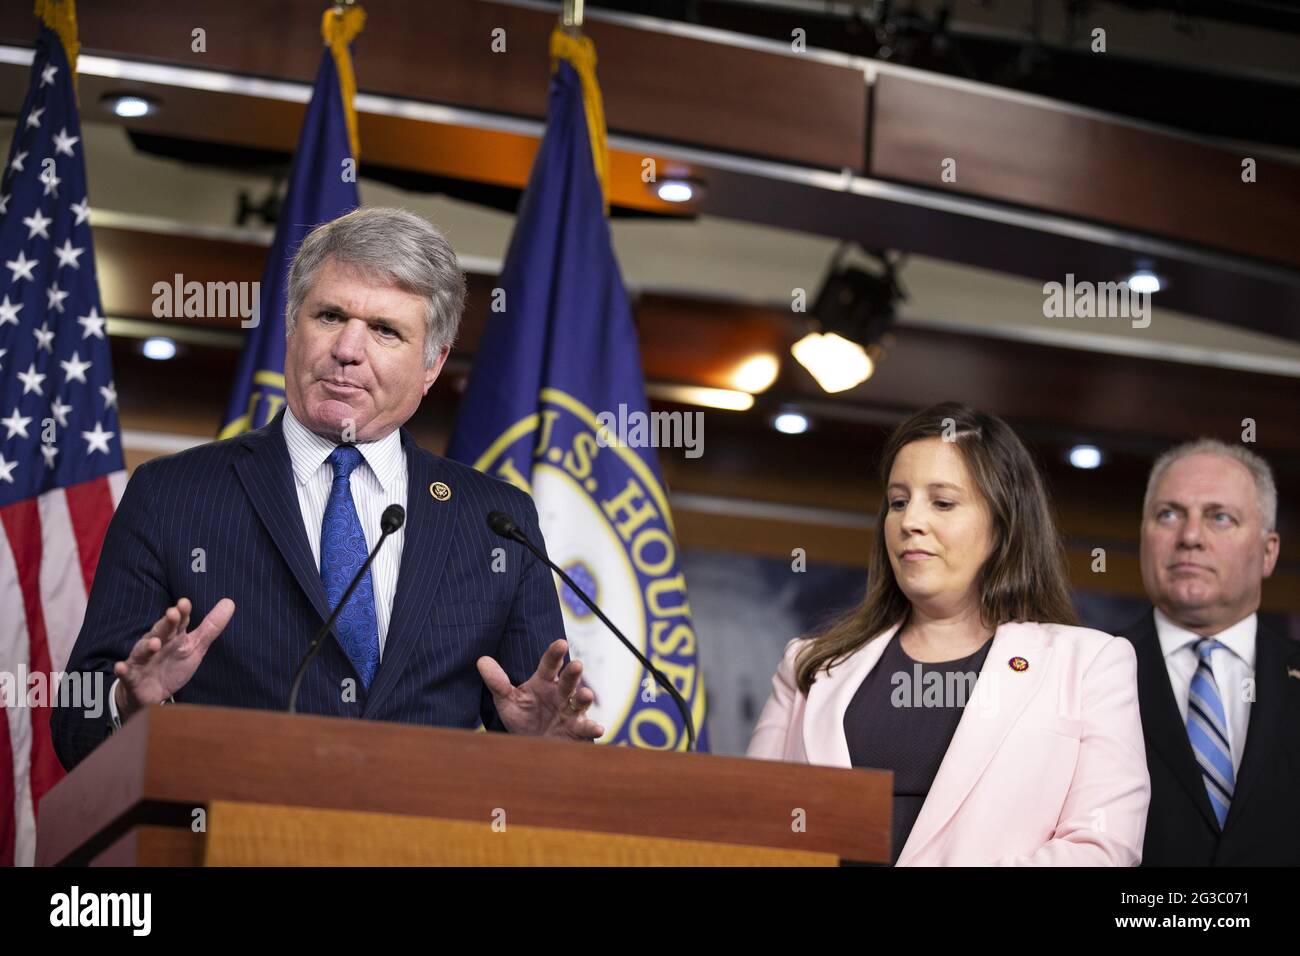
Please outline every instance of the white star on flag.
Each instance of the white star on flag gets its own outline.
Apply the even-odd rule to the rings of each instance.
[[[51,406],[51,413],[59,425],[66,428],[68,424],[67,417],[68,413],[73,410],[73,406],[64,404],[56,396]]]
[[[22,279],[35,280],[31,272],[40,261],[34,259],[30,260],[26,259],[24,253],[21,249],[16,259],[6,261],[5,265],[13,272],[12,282],[16,282]]]
[[[61,247],[54,247],[52,250],[59,259],[58,270],[69,265],[75,269],[79,269],[78,257],[85,252],[84,247],[73,247],[70,239],[65,239],[65,244]]]
[[[52,444],[42,442],[39,446],[42,454],[45,458],[47,468],[51,469],[55,468],[55,463],[54,459],[59,450]]]
[[[105,401],[106,410],[111,407],[117,407],[117,395],[114,384],[111,380],[107,386],[100,386],[99,390]]]
[[[6,462],[2,453],[0,455],[0,479],[8,483],[13,484],[12,472],[17,466],[17,461],[13,462]]]
[[[71,293],[58,289],[57,282],[51,284],[47,291],[47,308],[56,310],[60,313],[64,311],[63,300]]]
[[[37,340],[37,347],[38,351],[42,348],[52,353],[54,349],[52,345],[55,333],[54,330],[49,329],[48,322],[43,322],[41,327],[32,331]]]
[[[52,192],[57,198],[57,187],[62,181],[57,175],[55,169],[52,167],[42,173],[41,179],[45,186],[44,195],[49,196]]]
[[[0,327],[6,324],[10,323],[18,325],[17,312],[23,308],[23,303],[10,303],[8,295],[5,295],[3,300],[0,304]]]
[[[0,358],[3,358],[5,354],[6,355],[8,350],[6,349],[0,349]],[[0,366],[1,369],[3,367],[1,366]]]
[[[40,116],[45,112],[45,108],[34,108],[28,115],[26,122],[26,126],[40,128]]]
[[[11,194],[0,195],[0,215],[6,215],[8,202],[11,197]]]
[[[75,380],[88,384],[84,374],[86,369],[89,369],[93,363],[88,361],[80,361],[78,352],[74,351],[71,360],[67,361],[60,361],[60,365],[65,369],[65,382]]]
[[[98,314],[96,306],[95,308],[93,305],[89,315],[80,317],[76,320],[84,327],[83,340],[92,335],[100,339],[104,339],[104,328],[106,319]]]
[[[31,363],[27,372],[18,372],[17,377],[24,383],[23,396],[33,391],[39,395],[43,395],[41,384],[47,376],[44,374],[36,372],[34,363]]]
[[[65,126],[60,132],[54,136],[53,143],[56,154],[61,153],[71,157],[75,156],[72,148],[81,138],[69,136]]]
[[[109,454],[108,441],[115,433],[111,431],[104,431],[101,423],[97,422],[94,431],[83,431],[82,436],[88,443],[87,456],[97,450]]]
[[[23,160],[29,155],[29,151],[18,151],[15,155],[9,166],[16,172],[23,172],[24,170]]]
[[[0,419],[0,424],[4,425],[8,431],[7,438],[12,439],[15,435],[20,433],[23,438],[28,438],[27,425],[33,420],[28,416],[21,416],[19,410],[16,406],[14,410],[9,418]]]
[[[90,212],[90,208],[88,204],[88,197],[84,197],[80,203],[75,203],[70,206],[76,217],[75,221],[75,225],[79,225],[89,218]]]
[[[54,77],[58,70],[58,67],[52,64],[47,64],[42,71],[42,78],[39,85],[42,87],[46,85],[52,85],[54,81]]]
[[[22,220],[23,224],[29,227],[29,231],[28,240],[32,239],[38,234],[43,238],[48,240],[50,237],[47,231],[47,227],[53,222],[52,218],[45,217],[38,207],[32,216],[26,217]]]

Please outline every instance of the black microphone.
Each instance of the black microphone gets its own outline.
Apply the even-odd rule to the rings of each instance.
[[[404,522],[405,512],[403,507],[394,503],[385,509],[381,517],[381,535],[362,566],[353,578],[337,606],[316,634],[296,670],[288,700],[287,713],[297,713],[296,703],[307,668],[318,652],[341,610],[347,603],[356,587],[369,569],[381,547],[389,535],[401,528]]]
[[[695,750],[695,730],[688,705],[678,690],[624,635],[609,619],[586,593],[555,563],[529,540],[512,517],[502,511],[492,511],[487,516],[487,522],[491,530],[499,536],[522,544],[556,573],[562,580],[595,614],[652,675],[658,684],[670,694],[681,714],[688,737],[688,750]]]

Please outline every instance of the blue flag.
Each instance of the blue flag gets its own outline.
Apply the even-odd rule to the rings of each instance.
[[[690,705],[701,751],[708,748],[704,725],[705,697],[694,632],[669,509],[653,448],[622,445],[602,425],[613,419],[634,421],[648,411],[636,332],[611,243],[601,183],[596,176],[581,77],[567,59],[559,59],[551,82],[546,133],[536,158],[448,452],[449,456],[513,483],[534,495],[549,553],[674,684]],[[608,731],[601,742],[661,749],[685,749],[687,736],[674,701],[565,585],[560,594],[571,655],[584,663],[584,678],[597,696],[589,716]]]
[[[293,161],[289,185],[263,275],[260,290],[258,320],[245,342],[219,438],[224,438],[265,425],[273,419],[285,402],[284,373],[288,268],[300,244],[312,229],[356,209],[359,204],[355,158],[350,141],[345,100],[342,93],[335,56],[328,47],[323,55]]]

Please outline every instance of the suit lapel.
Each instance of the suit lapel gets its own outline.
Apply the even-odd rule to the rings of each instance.
[[[236,472],[254,508],[295,577],[319,615],[321,624],[328,617],[329,611],[318,567],[314,564],[302,517],[302,512],[293,483],[293,471],[282,431],[283,409],[270,424],[237,438],[249,452],[235,463]]]
[[[1047,672],[1051,651],[1046,645],[1043,630],[1031,625],[1007,623],[997,629],[975,688],[974,696],[966,705],[951,742],[898,860],[898,866],[906,865],[923,852],[955,814],[1034,695],[1040,688]],[[1014,657],[1024,657],[1030,666],[1022,672],[1012,671],[1007,663]]]
[[[1208,825],[1217,830],[1218,823],[1211,807],[1205,785],[1174,695],[1163,651],[1158,638],[1153,609],[1132,632],[1138,664],[1139,697],[1145,736],[1149,746],[1160,755],[1189,796]]]
[[[441,477],[446,469],[443,460],[419,448],[404,428],[401,433],[407,466],[408,484],[403,552],[390,621],[380,665],[366,698],[363,717],[370,717],[377,706],[393,688],[416,642],[427,633],[426,623],[449,550],[456,512],[464,500],[454,493],[448,500],[440,502],[432,496],[430,486]]]
[[[803,723],[803,742],[809,764],[850,768],[851,761],[843,725],[844,715],[858,688],[877,663],[899,628],[896,624],[845,660],[832,668],[829,674],[821,673],[809,689]]]
[[[1290,691],[1287,667],[1300,668],[1300,649],[1289,645],[1284,639],[1265,631],[1261,623],[1256,630],[1255,699],[1250,708],[1246,744],[1224,828],[1225,834],[1241,815],[1245,803],[1270,760],[1272,752],[1288,730],[1284,727],[1285,695]]]

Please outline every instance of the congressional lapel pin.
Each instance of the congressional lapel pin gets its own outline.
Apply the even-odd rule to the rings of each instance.
[[[1026,658],[1019,656],[1015,656],[1009,660],[1008,665],[1014,672],[1025,672],[1029,667],[1029,663]]]
[[[429,486],[429,490],[432,497],[439,502],[444,502],[450,499],[452,493],[450,488],[446,483],[439,481],[435,481]]]
[[[1287,673],[1288,677],[1300,680],[1300,669],[1288,666],[1287,669]]]

